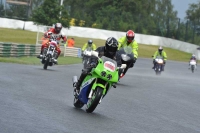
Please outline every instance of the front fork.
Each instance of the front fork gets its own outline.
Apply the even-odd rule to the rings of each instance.
[[[94,91],[96,88],[97,87],[99,86],[100,87],[103,89],[103,95],[102,95],[100,100],[99,103],[100,104],[103,98],[107,92],[106,91],[106,90],[108,83],[107,83],[104,85],[96,83],[97,82],[97,78],[96,80],[92,87],[88,96],[88,99],[91,99]]]

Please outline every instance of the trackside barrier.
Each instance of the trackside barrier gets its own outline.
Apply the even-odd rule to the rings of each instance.
[[[73,47],[65,47],[64,57],[65,56],[79,57],[80,59],[81,55],[81,48]]]
[[[0,57],[13,57],[28,56],[34,56],[36,52],[36,47],[35,45],[19,44],[14,43],[0,42]]]
[[[0,42],[0,57],[14,57],[29,56],[36,56],[40,54],[41,48],[41,44],[36,45],[26,44],[20,44],[5,42]],[[60,47],[61,51],[61,54],[65,52],[64,46],[62,46]],[[76,55],[75,57],[77,57]]]

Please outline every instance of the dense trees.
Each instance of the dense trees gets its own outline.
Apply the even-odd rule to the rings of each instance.
[[[91,27],[95,28],[111,30],[120,31],[126,31],[129,29],[133,29],[137,33],[145,34],[162,36],[166,37],[173,38],[198,44],[199,40],[200,30],[200,2],[195,4],[191,4],[187,11],[187,15],[184,21],[181,21],[177,16],[177,11],[175,11],[173,5],[171,4],[171,0],[64,0],[63,6],[60,6],[60,0],[32,0],[31,7],[32,14],[29,18],[38,24],[51,25],[56,22],[61,22],[66,28],[70,25],[76,26]],[[20,12],[20,10],[14,10],[14,8],[9,8],[15,12]],[[3,10],[2,6],[0,6],[0,10]],[[62,11],[62,15],[60,17],[60,11]]]
[[[162,36],[181,40],[186,41],[193,43],[199,44],[200,26],[199,22],[200,12],[200,3],[196,4],[195,3],[191,5],[187,12],[186,19],[181,21],[177,16],[177,11],[175,11],[173,5],[171,4],[171,0],[100,0],[96,1],[92,0],[66,0],[64,3],[65,6],[70,6],[70,16],[76,19],[79,23],[80,19],[85,21],[85,27],[93,27],[103,29],[113,30],[120,31],[125,31],[128,29],[133,29],[136,33],[147,34]],[[76,25],[78,26],[78,22]]]
[[[69,18],[70,20],[67,10],[64,9],[63,6],[60,6],[58,1],[52,0],[44,0],[44,1],[37,9],[36,7],[32,14],[32,20],[37,24],[47,25],[51,25],[57,23],[57,22],[61,22],[64,27],[69,27]],[[59,13],[62,12],[62,15]]]

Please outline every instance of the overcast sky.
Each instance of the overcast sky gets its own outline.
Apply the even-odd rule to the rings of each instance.
[[[174,10],[177,10],[178,12],[178,17],[182,19],[184,19],[184,18],[186,15],[186,13],[185,13],[188,8],[189,8],[189,4],[195,3],[199,3],[197,2],[200,1],[200,0],[171,0],[172,5],[174,5]],[[0,0],[1,3],[1,1],[5,2],[5,0]]]
[[[184,19],[184,18],[186,15],[185,11],[186,13],[186,9],[187,11],[189,7],[189,4],[198,3],[199,0],[171,0],[172,5],[174,5],[174,10],[178,11],[178,12],[177,16],[182,19]]]

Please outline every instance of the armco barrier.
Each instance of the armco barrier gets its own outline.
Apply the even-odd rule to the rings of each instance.
[[[41,48],[41,44],[36,45],[26,44],[6,43],[8,42],[0,42],[0,57],[13,57],[30,56],[36,56],[40,54]],[[68,56],[79,57],[81,56],[81,49],[79,48],[66,48],[66,50],[64,46],[60,46],[61,52],[64,56]]]
[[[65,47],[65,49],[64,56],[68,56],[79,57],[80,59],[81,55],[81,48],[71,47]]]
[[[38,46],[32,45],[19,44],[11,43],[0,43],[0,57],[13,57],[28,56],[32,56],[36,55],[36,47]]]

